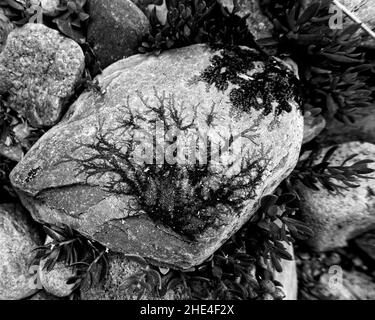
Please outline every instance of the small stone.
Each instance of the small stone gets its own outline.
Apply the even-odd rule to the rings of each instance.
[[[104,68],[117,61],[135,54],[138,50],[142,37],[148,32],[149,26],[149,21],[142,11],[134,4],[128,0],[90,0],[89,7],[90,23],[88,29],[88,42],[92,44],[94,51],[98,57],[102,68]]]
[[[17,28],[10,33],[4,49],[0,54],[0,95],[8,93],[5,104],[27,118],[31,125],[38,127],[51,126],[57,123],[61,116],[67,101],[74,93],[74,89],[80,78],[84,67],[84,55],[79,45],[72,40],[60,35],[58,31],[49,28],[41,24],[28,23],[21,28]]]
[[[0,300],[16,300],[26,298],[40,289],[35,282],[35,275],[29,269],[30,262],[32,261],[32,250],[42,244],[42,237],[38,227],[25,210],[17,204],[1,204],[0,207],[0,294]]]
[[[320,191],[313,190],[301,184],[297,186],[298,192],[301,197],[302,213],[302,217],[305,222],[313,231],[315,235],[307,242],[317,251],[326,251],[341,247],[347,246],[347,241],[375,227],[375,213],[373,209],[375,206],[375,172],[365,175],[369,178],[360,179],[356,182],[360,187],[340,191],[342,193],[330,192],[319,184]],[[368,159],[373,160],[375,157],[375,145],[369,143],[353,142],[341,144],[333,155],[330,160],[330,164],[334,166],[339,165],[351,155],[359,154],[354,158],[345,165],[350,165],[360,160]],[[320,163],[319,162],[327,151],[325,148],[316,163]],[[375,165],[370,163],[369,167],[374,169]]]
[[[41,260],[39,267],[39,271],[40,281],[43,287],[48,293],[53,295],[57,297],[66,297],[70,295],[75,284],[67,284],[67,282],[70,278],[76,276],[71,267],[67,267],[61,262],[57,262],[51,271],[44,270],[45,263],[46,265],[47,260]]]
[[[144,274],[141,265],[133,261],[130,261],[122,255],[111,255],[109,258],[109,274],[107,279],[104,284],[92,288],[85,292],[81,292],[81,296],[82,300],[137,300],[139,291],[132,289],[127,283],[130,277],[137,275],[141,281]],[[139,300],[145,300],[143,299],[151,300],[160,299],[160,298],[152,294],[149,290],[145,290]],[[173,294],[174,293],[170,292],[167,295],[167,299],[172,300]]]

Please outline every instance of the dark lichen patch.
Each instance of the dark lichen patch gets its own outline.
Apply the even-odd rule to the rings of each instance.
[[[170,228],[179,234],[186,237],[190,240],[194,240],[208,228],[218,228],[221,224],[223,215],[239,213],[243,209],[244,201],[255,198],[255,190],[262,180],[264,171],[267,165],[267,158],[261,156],[256,159],[243,158],[238,174],[228,177],[223,173],[216,173],[212,168],[212,162],[209,156],[206,163],[201,163],[197,160],[187,164],[160,162],[155,139],[151,161],[143,163],[135,162],[133,157],[137,142],[133,138],[122,140],[124,136],[133,137],[135,131],[144,130],[160,121],[164,123],[166,128],[178,128],[182,131],[192,129],[195,125],[195,118],[191,120],[186,120],[187,116],[186,112],[176,105],[174,98],[164,95],[155,95],[159,103],[150,105],[146,99],[140,99],[148,110],[146,118],[143,114],[139,114],[128,105],[124,109],[124,114],[119,121],[117,128],[121,130],[121,135],[117,135],[115,141],[109,137],[115,137],[112,131],[103,132],[102,126],[99,126],[94,142],[76,146],[85,149],[84,158],[73,158],[69,155],[65,161],[73,161],[80,165],[76,175],[85,174],[89,185],[95,183],[106,191],[113,194],[126,195],[135,199],[128,211],[128,215],[145,213],[157,224],[161,224]],[[100,179],[105,174],[109,174],[113,177],[103,185]],[[164,141],[170,141],[165,132]],[[212,144],[208,141],[207,148]],[[94,182],[89,178],[94,178]]]
[[[269,115],[273,110],[272,102],[276,102],[275,115],[280,115],[283,111],[287,112],[291,112],[291,107],[289,101],[298,97],[298,89],[297,80],[293,72],[274,58],[267,56],[256,51],[237,46],[233,46],[223,48],[211,58],[211,65],[204,70],[197,80],[203,81],[210,85],[214,85],[219,91],[226,91],[231,83],[234,87],[229,94],[232,105],[240,111],[250,112],[252,107],[256,110],[263,110],[263,115]],[[263,70],[257,70],[257,65],[260,61]]]
[[[39,167],[34,168],[29,171],[25,180],[26,183],[28,183],[32,181],[37,175],[41,170],[42,169],[38,166]]]

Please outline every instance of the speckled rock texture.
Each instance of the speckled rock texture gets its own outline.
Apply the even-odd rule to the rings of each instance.
[[[39,266],[39,274],[40,282],[43,287],[45,291],[54,296],[59,297],[66,297],[70,295],[75,284],[67,284],[68,280],[75,275],[71,268],[65,266],[63,262],[58,262],[50,272],[44,269],[46,261],[42,260]]]
[[[17,28],[10,33],[5,47],[0,55],[0,95],[4,95],[8,106],[26,117],[31,125],[38,127],[51,126],[57,123],[61,116],[68,99],[72,96],[75,87],[82,74],[84,66],[84,55],[79,45],[72,40],[61,36],[57,31],[40,24],[34,24],[30,23],[21,28]]]
[[[148,31],[149,27],[149,21],[143,12],[134,4],[128,0],[90,0],[88,12],[90,16],[90,23],[88,29],[88,42],[92,44],[94,50],[103,68],[123,58],[136,54],[142,38]]]
[[[286,247],[288,252],[293,258],[293,260],[286,260],[282,259],[280,262],[283,271],[279,273],[275,270],[273,270],[273,276],[274,280],[278,281],[283,285],[282,289],[285,295],[284,300],[297,300],[298,289],[297,276],[297,270],[296,263],[294,255],[294,250],[293,245],[289,245],[284,243],[285,247]]]
[[[28,268],[32,258],[32,250],[43,243],[39,231],[29,215],[20,206],[13,204],[2,204],[0,207],[0,296],[0,300],[13,300],[22,299],[32,295],[38,290],[33,284],[33,277]]]
[[[59,222],[70,225],[82,233],[95,239],[114,251],[139,255],[161,265],[185,268],[200,264],[215,251],[249,219],[257,208],[261,197],[272,192],[292,171],[298,159],[303,135],[303,117],[294,96],[296,78],[291,70],[274,58],[265,59],[256,52],[245,47],[219,50],[202,45],[188,47],[169,51],[157,56],[136,55],[113,64],[98,77],[99,84],[106,93],[102,95],[95,91],[84,93],[72,106],[63,120],[40,139],[11,174],[11,181],[27,207],[37,220],[53,223]],[[194,162],[194,144],[198,150]],[[176,137],[176,145],[170,144]]]
[[[4,46],[9,33],[13,30],[14,26],[13,25],[7,17],[6,17],[2,8],[0,8],[0,52],[1,52]]]
[[[315,191],[303,186],[298,186],[299,193],[302,198],[301,205],[302,203],[303,218],[309,227],[313,230],[315,234],[310,243],[315,250],[320,251],[324,251],[346,246],[347,241],[370,229],[375,228],[375,173],[370,173],[368,179],[360,179],[358,188],[343,190],[341,194],[331,193],[321,186],[320,191]],[[331,165],[339,165],[350,156],[354,154],[359,154],[356,158],[347,163],[347,165],[363,159],[375,159],[375,145],[369,143],[351,142],[342,144],[334,154],[330,161]],[[375,168],[375,164],[369,164],[369,167]]]

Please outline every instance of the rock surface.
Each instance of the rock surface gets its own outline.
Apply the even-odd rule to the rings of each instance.
[[[72,40],[61,36],[57,31],[40,24],[27,23],[24,27],[16,29],[10,33],[5,47],[0,55],[0,95],[7,94],[6,105],[25,116],[34,127],[53,126],[61,117],[65,104],[72,94],[75,86],[81,76],[84,66],[84,55],[79,45]]]
[[[71,268],[65,266],[62,262],[58,262],[50,272],[44,269],[46,261],[42,260],[39,267],[39,275],[41,284],[45,290],[45,291],[54,296],[59,297],[66,297],[70,295],[75,284],[67,284],[68,280],[75,275]]]
[[[316,250],[323,251],[345,246],[349,240],[372,228],[375,228],[375,172],[368,175],[369,179],[360,179],[358,183],[361,185],[357,188],[342,191],[342,194],[332,193],[322,187],[320,191],[315,191],[303,186],[298,186],[299,193],[302,198],[303,219],[316,235],[309,242]],[[356,158],[347,163],[347,165],[363,159],[375,159],[375,145],[367,143],[353,142],[340,145],[338,149],[334,154],[330,161],[331,165],[339,165],[350,156],[354,154],[359,154]],[[374,169],[375,165],[370,163],[369,167]]]
[[[88,29],[88,42],[93,44],[93,48],[101,64],[102,69],[106,67],[112,63],[126,57],[133,55],[138,52],[138,47],[143,36],[148,32],[149,22],[147,18],[139,8],[129,0],[90,0],[89,7],[90,23]]]
[[[35,224],[25,211],[20,206],[13,204],[1,204],[0,207],[0,294],[0,300],[13,300],[26,298],[39,290],[33,284],[33,275],[29,273],[28,267],[32,258],[31,251],[42,243],[41,237]]]
[[[297,161],[302,141],[303,129],[303,118],[294,98],[294,74],[272,57],[262,62],[256,52],[244,47],[215,51],[202,44],[166,52],[157,57],[140,55],[119,61],[106,69],[98,79],[101,87],[106,92],[104,96],[94,91],[84,93],[73,105],[63,121],[41,138],[11,174],[11,180],[25,204],[38,221],[69,224],[80,232],[97,240],[113,251],[139,255],[164,265],[186,268],[199,264],[207,258],[247,221],[258,207],[258,201],[263,195],[271,193],[292,171]],[[193,161],[192,152],[194,145],[199,146],[198,163]],[[103,146],[105,158],[96,162],[97,152]],[[177,155],[170,147],[174,135],[176,140]],[[157,151],[153,150],[153,136],[157,136]],[[107,169],[97,168],[103,159]],[[231,140],[232,152],[225,151]]]

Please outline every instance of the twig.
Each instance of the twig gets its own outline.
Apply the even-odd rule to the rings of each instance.
[[[347,15],[350,19],[356,23],[358,23],[362,29],[368,33],[374,40],[375,38],[375,33],[368,25],[363,22],[352,12],[345,6],[342,4],[337,0],[333,0],[333,4],[334,4]]]

